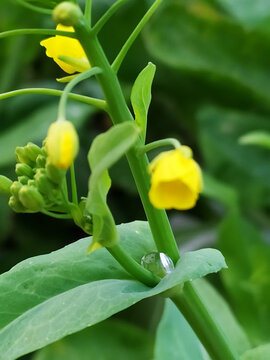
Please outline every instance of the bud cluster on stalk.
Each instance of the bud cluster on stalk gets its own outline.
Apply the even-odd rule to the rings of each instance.
[[[10,197],[9,201],[9,205],[15,212],[32,213],[38,212],[44,209],[49,210],[64,210],[65,204],[61,190],[66,171],[55,167],[49,161],[46,150],[45,140],[41,148],[35,144],[29,143],[25,146],[16,148],[15,153],[17,160],[15,171],[18,177],[17,180],[12,183],[9,188]]]

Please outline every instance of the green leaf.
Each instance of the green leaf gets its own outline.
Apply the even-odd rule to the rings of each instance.
[[[91,359],[114,360],[117,356],[117,360],[148,360],[152,358],[153,340],[149,333],[135,326],[123,321],[111,319],[103,322],[76,334],[67,337],[39,351],[33,360],[87,360]]]
[[[221,274],[225,286],[238,319],[247,332],[252,342],[258,344],[269,339],[270,327],[269,319],[270,315],[270,248],[269,244],[265,242],[258,231],[247,221],[234,211],[228,215],[221,225],[219,236],[219,247],[226,257],[229,269]]]
[[[95,249],[96,244],[103,246],[112,246],[118,241],[118,237],[114,220],[106,201],[107,196],[111,183],[111,181],[108,173],[108,169],[123,156],[136,141],[139,134],[139,128],[132,122],[128,122],[111,127],[111,129],[95,138],[90,149],[88,157],[90,167],[92,171],[89,181],[89,191],[86,205],[86,209],[91,215],[93,219],[93,240],[89,247],[89,252]]]
[[[241,356],[241,360],[269,360],[270,356],[270,344],[265,344],[250,350],[246,352]]]
[[[128,279],[129,277],[104,249],[96,251],[87,256],[85,252],[89,239],[86,238],[52,254],[41,256],[27,260],[19,264],[8,272],[0,276],[0,317],[2,329],[0,333],[0,360],[12,360],[22,355],[40,348],[65,336],[95,324],[128,307],[143,299],[159,294],[177,285],[220,270],[225,264],[223,256],[215,249],[206,249],[183,254],[174,271],[166,277],[153,289],[133,280],[119,280],[121,278]],[[140,258],[145,252],[145,241],[152,241],[150,230],[144,223],[137,223],[117,227],[122,240],[121,247],[131,250],[135,249]],[[138,224],[142,226],[135,230]],[[153,249],[153,245],[148,247]]]
[[[270,148],[270,133],[263,131],[252,131],[240,137],[239,141],[241,145],[255,145],[267,148]]]
[[[140,128],[142,133],[143,138],[143,142],[145,142],[146,131],[148,110],[150,105],[151,99],[151,90],[152,84],[156,69],[156,65],[149,63],[141,72],[136,79],[132,89],[131,96],[131,101],[135,116],[135,120],[137,124]]]
[[[0,133],[0,151],[1,155],[0,160],[0,166],[5,166],[15,162],[15,156],[14,154],[16,146],[25,146],[27,142],[39,142],[45,138],[50,124],[57,119],[58,103],[55,102],[41,107],[25,118],[19,123]],[[69,120],[73,122],[76,128],[81,126],[93,111],[93,108],[86,105],[74,102],[70,102],[68,106],[67,112]]]
[[[183,316],[169,298],[166,303],[163,315],[158,327],[155,348],[155,360],[165,360],[163,359],[178,360],[180,356],[182,360],[205,360],[210,359],[200,343],[197,337]]]

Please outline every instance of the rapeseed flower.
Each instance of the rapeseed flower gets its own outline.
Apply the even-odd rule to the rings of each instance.
[[[181,147],[171,151],[163,152],[154,159],[149,166],[149,171],[151,174],[151,186],[149,196],[151,202],[157,209],[172,209],[185,210],[194,207],[198,198],[199,193],[202,189],[202,175],[199,167],[192,157],[191,149],[185,146],[181,146]]]
[[[72,163],[78,152],[79,142],[77,133],[73,125],[70,121],[64,120],[62,121],[57,121],[50,125],[47,136],[46,141],[46,146],[49,160],[52,165],[58,168],[63,169],[67,169]]]
[[[40,42],[40,45],[46,47],[46,55],[54,60],[63,70],[69,74],[72,74],[76,72],[82,72],[90,68],[90,65],[87,58],[85,53],[81,45],[77,39],[56,35],[56,36],[48,38]],[[69,26],[65,26],[58,24],[56,29],[62,31],[67,31],[74,32],[74,28]],[[58,57],[65,56],[71,59],[74,59],[74,62],[67,63]]]

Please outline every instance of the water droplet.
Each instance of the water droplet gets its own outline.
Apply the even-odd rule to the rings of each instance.
[[[161,278],[172,272],[174,269],[174,265],[172,261],[166,254],[157,252],[151,252],[151,253],[144,255],[141,260],[141,265],[145,268]]]

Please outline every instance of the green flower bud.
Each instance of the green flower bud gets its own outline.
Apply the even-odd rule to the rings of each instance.
[[[47,160],[46,167],[46,172],[49,179],[54,183],[59,185],[60,184],[61,184],[65,176],[66,172],[65,170],[57,168],[54,166],[48,161]]]
[[[31,167],[25,163],[17,163],[16,166],[15,171],[18,176],[26,176],[30,178],[33,176],[33,171]]]
[[[0,193],[1,193],[5,194],[10,195],[10,190],[12,183],[12,181],[8,178],[4,176],[0,175]]]
[[[39,168],[44,168],[46,164],[46,157],[43,155],[38,155],[36,159],[36,166]]]
[[[33,161],[28,157],[27,152],[25,148],[26,147],[16,147],[15,151],[15,155],[19,163],[28,164],[26,165],[32,166],[34,165]]]
[[[24,185],[20,190],[19,193],[19,199],[20,201],[27,210],[28,211],[32,212],[36,212],[41,211],[44,206],[44,201],[42,196],[36,187]]]
[[[36,183],[35,180],[31,179],[29,179],[27,184],[28,186],[32,186],[36,187]]]
[[[21,189],[23,185],[18,181],[14,181],[16,182],[13,182],[10,188],[10,192],[14,197],[18,197],[19,190]]]
[[[30,179],[26,176],[20,176],[19,175],[18,180],[22,185],[27,185],[27,184],[29,180]]]
[[[18,213],[24,213],[26,210],[19,200],[18,199],[17,197],[13,196],[11,196],[9,200],[9,203],[8,203],[12,210]]]
[[[61,24],[65,26],[76,26],[79,22],[83,16],[81,9],[76,5],[73,3],[66,1],[65,1],[56,6],[53,12],[53,18],[54,20],[57,24]]]
[[[33,143],[30,142],[26,145],[25,150],[25,151],[27,155],[31,161],[36,162],[37,157],[42,154],[42,151],[40,147]]]

